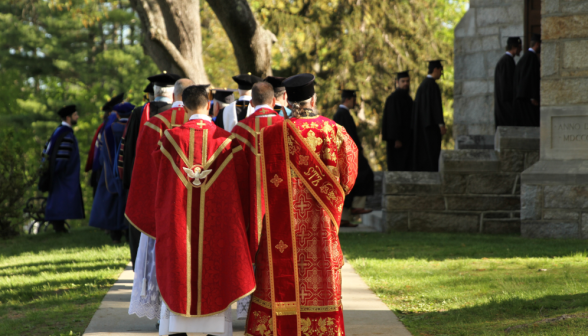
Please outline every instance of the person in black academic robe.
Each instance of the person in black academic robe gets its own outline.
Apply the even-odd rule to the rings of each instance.
[[[526,127],[539,127],[540,123],[540,60],[538,56],[541,50],[541,40],[540,35],[534,35],[531,42],[532,46],[519,61],[516,67],[514,78],[515,99],[514,104],[515,111],[518,117],[518,125]]]
[[[251,91],[254,84],[262,81],[262,79],[249,73],[250,74],[233,76],[232,78],[238,85],[239,99],[235,102],[233,102],[221,110],[219,112],[214,122],[216,126],[224,129],[229,132],[231,132],[233,127],[239,122],[252,114],[254,110],[250,105],[251,95]]]
[[[443,116],[443,112],[442,99],[440,89],[436,81],[441,77],[443,70],[440,59],[433,61],[429,61],[429,69],[428,74],[419,87],[416,94],[413,106],[413,117],[412,126],[414,139],[413,148],[413,171],[429,171],[433,172],[438,171],[439,157],[441,151],[442,137],[446,132],[445,124]]]
[[[365,208],[366,196],[374,195],[374,174],[366,158],[365,158],[361,141],[357,132],[357,127],[353,118],[349,110],[355,107],[356,103],[356,90],[342,90],[342,103],[337,110],[333,118],[336,123],[344,127],[349,135],[355,143],[358,149],[358,175],[354,186],[350,193],[345,198],[344,206],[341,224],[342,227],[353,227],[358,226],[351,224],[351,215],[370,213],[373,210]]]
[[[387,99],[385,104],[382,122],[382,139],[387,142],[387,161],[388,171],[410,171],[412,163],[410,159],[412,150],[412,131],[411,126],[412,118],[413,100],[410,95],[410,79],[408,71],[397,73],[396,84],[396,89]]]
[[[513,107],[514,101],[514,76],[516,68],[516,64],[514,58],[516,56],[520,56],[521,48],[521,39],[518,37],[509,37],[507,41],[506,53],[499,61],[496,66],[494,80],[495,115],[495,127],[502,126],[516,126],[517,122]]]
[[[173,99],[169,94],[163,95],[160,89],[156,97],[154,87],[155,81],[150,80],[150,84],[146,87],[145,92],[153,97],[153,101],[149,101],[145,105],[137,107],[133,110],[129,118],[125,132],[124,137],[121,141],[121,145],[125,144],[123,148],[122,162],[118,165],[123,167],[120,175],[125,196],[127,196],[130,188],[135,159],[137,142],[141,125],[142,116],[146,106],[149,105],[149,110],[150,118],[171,108]],[[129,245],[131,253],[131,260],[134,268],[137,252],[139,245],[141,232],[128,222],[128,220],[125,215],[124,222],[129,226]],[[165,81],[158,83],[160,87],[171,87],[180,76],[173,74],[167,74],[171,76]]]

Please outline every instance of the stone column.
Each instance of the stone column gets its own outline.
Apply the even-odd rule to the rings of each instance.
[[[521,206],[522,236],[529,237],[588,238],[588,0],[542,0],[542,41],[541,126],[540,161],[522,174]]]
[[[507,36],[519,36],[523,39],[524,31],[524,0],[471,0],[469,9],[455,29],[454,55],[455,61],[454,100],[454,135],[458,149],[474,148],[479,149],[486,148],[487,143],[491,144],[494,139],[495,130],[494,121],[494,73],[496,64],[505,52]],[[460,140],[460,136],[470,135],[487,135],[474,139]],[[463,144],[467,144],[474,141],[475,147],[459,147]]]

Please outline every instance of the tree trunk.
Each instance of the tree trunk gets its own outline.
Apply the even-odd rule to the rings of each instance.
[[[272,74],[271,65],[271,47],[277,40],[275,35],[262,27],[256,20],[250,7],[246,0],[206,0],[218,18],[227,34],[232,44],[239,69],[241,73],[246,73],[250,72],[255,75],[264,77]]]
[[[180,1],[166,0],[131,0],[131,5],[138,14],[141,20],[144,37],[143,45],[145,53],[151,57],[160,69],[187,77],[199,84],[205,84],[209,83],[202,60],[202,40],[200,26],[200,15],[199,0],[184,0]]]

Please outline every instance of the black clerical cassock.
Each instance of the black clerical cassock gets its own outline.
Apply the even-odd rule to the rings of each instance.
[[[514,108],[518,118],[518,125],[528,127],[538,127],[540,124],[540,107],[532,104],[531,99],[540,102],[540,60],[537,54],[530,48],[519,61],[516,67],[514,78],[514,85],[515,93]]]
[[[494,83],[495,113],[495,126],[516,126],[517,122],[513,107],[514,95],[514,87],[513,85],[516,66],[513,55],[506,53],[499,61],[496,66],[495,72]]]
[[[414,138],[413,149],[413,171],[438,171],[438,163],[441,150],[442,138],[440,126],[444,125],[442,101],[440,89],[434,78],[427,76],[419,87],[416,94],[413,106],[413,119],[412,126]],[[436,61],[431,67],[441,67],[440,61]]]
[[[345,199],[344,207],[350,208],[353,201],[353,197],[358,196],[368,196],[374,194],[374,174],[367,160],[364,155],[362,144],[357,132],[357,128],[355,122],[348,109],[342,105],[340,105],[333,118],[336,123],[344,127],[349,135],[355,143],[358,149],[358,175],[356,179],[356,182],[352,190]],[[343,90],[342,97],[345,98],[351,98],[356,96],[355,90]]]
[[[387,99],[385,104],[382,125],[382,139],[387,142],[387,165],[389,171],[407,171],[411,170],[411,160],[413,137],[411,124],[412,120],[413,100],[407,90],[397,88]],[[408,72],[398,73],[397,79],[408,77]],[[396,141],[400,141],[403,147],[395,148]]]

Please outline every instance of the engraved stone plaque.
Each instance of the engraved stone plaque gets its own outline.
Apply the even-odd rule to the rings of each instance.
[[[577,150],[588,150],[588,116],[553,116],[551,121],[551,148],[554,149]]]

